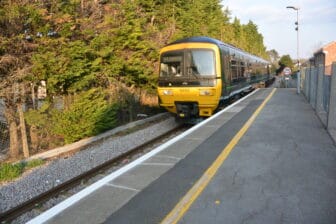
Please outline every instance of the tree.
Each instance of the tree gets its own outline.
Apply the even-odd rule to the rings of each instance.
[[[27,84],[29,85],[26,79],[31,67],[26,62],[29,61],[30,53],[35,47],[31,45],[27,45],[23,40],[11,38],[12,42],[8,42],[2,46],[4,48],[6,53],[0,56],[0,98],[4,100],[5,109],[4,114],[9,127],[10,139],[10,156],[13,158],[17,158],[20,152],[20,148],[18,128],[18,123],[20,123],[21,131],[21,137],[23,141],[25,156],[29,156],[28,150],[26,146],[26,136],[24,128],[24,120],[21,112],[20,120],[19,122],[18,112],[20,112],[25,101],[27,94]],[[25,52],[27,53],[20,53]]]
[[[291,55],[284,55],[280,58],[279,62],[279,66],[281,66],[277,69],[276,73],[277,71],[277,74],[281,73],[285,67],[288,67],[292,69],[290,70],[293,70],[294,64],[290,56]]]
[[[242,41],[243,36],[242,34],[243,32],[242,27],[240,21],[236,16],[232,24],[233,34],[233,38],[230,42],[234,45],[243,49],[245,49],[245,41]]]
[[[272,64],[277,64],[280,58],[279,54],[275,49],[271,49],[273,50],[270,50],[266,52],[268,55]]]
[[[266,52],[267,53],[269,58],[272,65],[271,66],[271,70],[272,72],[276,72],[278,64],[280,57],[278,53],[275,49],[273,49]]]

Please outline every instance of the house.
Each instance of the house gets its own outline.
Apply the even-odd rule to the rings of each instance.
[[[314,55],[313,59],[310,59],[312,65],[312,61],[314,66],[324,65],[325,67],[325,74],[327,75],[331,75],[331,66],[333,62],[336,62],[336,41],[334,41],[324,46],[314,53]]]

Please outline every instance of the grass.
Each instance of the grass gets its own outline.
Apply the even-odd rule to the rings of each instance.
[[[44,164],[44,161],[40,159],[35,159],[37,160],[31,160],[33,161],[14,163],[16,164],[6,163],[0,164],[0,183],[7,181],[11,181],[19,177],[26,171],[33,168],[41,165]]]

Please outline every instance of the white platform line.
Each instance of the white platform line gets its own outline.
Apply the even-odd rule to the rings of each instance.
[[[219,125],[213,124],[211,125],[206,125],[206,127],[210,127],[211,128],[215,127],[216,128],[222,126],[222,124],[217,124]]]
[[[142,163],[139,165],[152,166],[173,166],[176,164],[174,163]]]
[[[117,185],[110,183],[109,183],[105,185],[109,186],[122,189],[133,191],[138,192],[141,191],[133,188],[130,188],[125,186]]]
[[[164,155],[157,155],[154,157],[161,158],[168,158],[177,160],[181,160],[181,158],[179,157]]]
[[[165,149],[169,146],[190,134],[200,127],[221,115],[228,110],[247,98],[255,94],[260,89],[257,89],[224,109],[207,119],[194,126],[181,134],[170,140],[139,158],[107,176],[96,182],[74,195],[66,199],[62,202],[56,205],[38,216],[26,223],[29,224],[35,224],[44,223],[50,219],[57,215],[69,207],[73,205],[90,194],[106,184],[123,174],[137,166],[153,156],[157,154]]]
[[[188,137],[184,139],[188,140],[205,140],[203,138],[199,138]]]

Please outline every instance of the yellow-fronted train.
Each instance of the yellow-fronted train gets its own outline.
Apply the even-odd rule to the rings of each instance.
[[[248,53],[231,45],[227,44],[215,39],[207,37],[193,37],[179,40],[178,40],[162,48],[160,52],[160,69],[158,81],[158,93],[160,106],[165,108],[170,112],[175,113],[178,120],[186,121],[188,123],[192,123],[203,117],[208,117],[214,114],[216,110],[234,98],[252,90],[256,84],[263,83],[269,84],[273,79],[270,74],[268,61]]]

